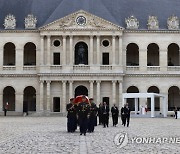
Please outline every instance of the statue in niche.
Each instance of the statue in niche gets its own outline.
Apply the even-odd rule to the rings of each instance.
[[[85,51],[86,53],[84,46],[83,45],[79,45],[78,50],[78,56],[79,64],[85,64]]]

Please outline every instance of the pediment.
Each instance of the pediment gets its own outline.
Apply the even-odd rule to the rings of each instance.
[[[57,20],[46,25],[40,28],[40,30],[89,30],[87,29],[92,30],[123,30],[124,28],[110,22],[106,20],[94,15],[82,10],[79,11],[74,13]]]

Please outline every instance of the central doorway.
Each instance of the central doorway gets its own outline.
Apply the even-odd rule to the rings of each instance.
[[[81,95],[89,96],[88,95],[88,90],[85,86],[79,85],[81,86],[76,87],[75,92],[75,97]]]

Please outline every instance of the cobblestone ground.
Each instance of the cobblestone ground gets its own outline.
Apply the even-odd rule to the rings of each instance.
[[[180,119],[176,120],[173,118],[131,118],[130,128],[124,127],[120,124],[116,127],[112,127],[112,124],[110,120],[110,126],[107,128],[102,128],[102,126],[97,126],[94,133],[87,134],[87,136],[79,136],[79,130],[75,133],[66,133],[66,117],[0,117],[0,154],[36,154],[40,153],[45,154],[49,153],[54,154],[58,153],[63,154],[73,153],[74,154],[87,154],[85,153],[92,154],[98,153],[101,154],[115,154],[124,153],[129,154],[133,153],[138,154],[140,153],[145,154],[151,153],[152,154],[172,154],[176,154],[180,153],[180,144],[176,143],[158,143],[151,143],[147,144],[139,143],[141,141],[140,139],[136,142],[132,143],[132,138],[149,137],[153,138],[154,137],[158,138],[162,137],[169,138],[180,138]],[[117,146],[113,141],[115,136],[119,133],[127,133],[129,140],[128,144],[124,147]]]

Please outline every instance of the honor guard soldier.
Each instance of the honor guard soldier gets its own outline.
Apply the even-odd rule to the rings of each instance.
[[[66,108],[68,113],[67,116],[67,128],[68,132],[75,132],[77,126],[76,121],[77,123],[76,111],[75,107],[73,103],[74,98],[71,98],[70,101],[69,105],[68,103]]]
[[[94,132],[94,127],[97,126],[97,107],[95,103],[93,102],[93,98],[88,99],[90,100],[90,111],[89,116],[90,114],[88,121],[88,132],[91,132],[89,133]]]
[[[82,96],[82,102],[79,103],[78,108],[78,115],[80,130],[80,135],[84,134],[85,137],[87,129],[89,114],[89,110],[90,106],[86,101],[86,96]]]

